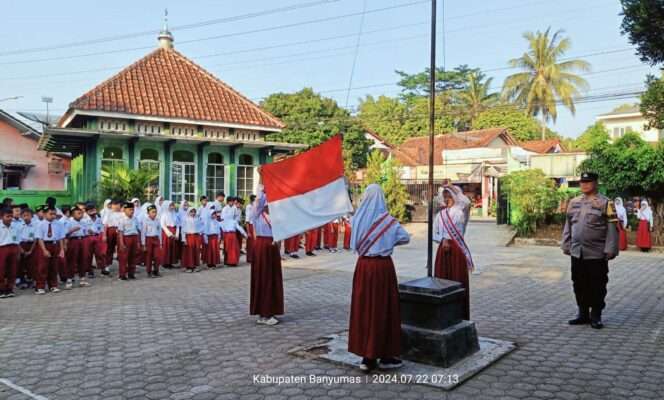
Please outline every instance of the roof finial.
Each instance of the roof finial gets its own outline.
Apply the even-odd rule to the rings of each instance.
[[[158,37],[159,45],[162,48],[168,49],[172,49],[174,40],[172,33],[168,30],[168,12],[167,7],[164,11],[164,23],[163,28]]]

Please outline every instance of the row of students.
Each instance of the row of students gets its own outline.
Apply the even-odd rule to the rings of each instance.
[[[638,225],[635,245],[642,251],[649,251],[652,247],[652,242],[651,233],[654,229],[653,224],[653,213],[647,200],[643,199],[640,203],[640,207],[636,208],[634,212],[638,220]],[[616,215],[619,222],[617,225],[619,233],[619,250],[623,251],[628,248],[627,232],[628,224],[628,214],[623,202],[623,198],[617,197],[614,201]]]
[[[338,252],[338,243],[343,229],[343,243],[342,245],[344,250],[350,250],[351,228],[350,217],[345,217],[340,219],[332,221],[320,227],[308,231],[302,235],[295,236],[284,241],[284,254],[292,258],[299,258],[298,252],[301,247],[303,247],[307,256],[315,256],[314,250],[326,250],[332,253]],[[301,246],[303,238],[305,245]]]

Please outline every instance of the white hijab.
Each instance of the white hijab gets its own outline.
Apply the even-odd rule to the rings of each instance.
[[[165,200],[162,204],[162,207],[160,215],[160,219],[163,225],[170,226],[176,226],[177,223],[175,211],[170,210],[170,206],[173,202],[169,200]]]
[[[641,206],[638,211],[637,214],[639,219],[648,221],[651,228],[653,225],[653,214],[651,209],[646,199],[641,201]]]
[[[628,219],[626,210],[623,204],[623,202],[622,198],[618,197],[614,200],[615,209],[616,211],[616,215],[623,227],[625,228],[627,227]]]
[[[106,199],[103,204],[103,207],[99,214],[102,219],[106,216],[106,214],[110,211],[109,206],[111,204],[112,200],[110,199]]]

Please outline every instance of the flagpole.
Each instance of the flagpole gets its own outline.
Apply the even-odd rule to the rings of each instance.
[[[433,225],[434,173],[434,141],[435,119],[436,71],[436,0],[432,0],[431,44],[430,69],[430,84],[429,119],[429,166],[428,189],[429,198],[428,207],[428,232],[427,255],[427,274],[429,278],[433,276],[432,270],[433,242]]]

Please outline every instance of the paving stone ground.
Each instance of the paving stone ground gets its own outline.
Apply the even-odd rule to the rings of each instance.
[[[379,399],[664,399],[664,261],[663,256],[624,252],[611,266],[604,330],[567,326],[566,321],[575,312],[568,262],[556,249],[531,247],[489,248],[495,233],[492,226],[470,226],[471,242],[484,273],[471,276],[471,313],[481,335],[516,342],[519,348],[450,393],[416,385],[367,383],[262,385],[253,382],[254,375],[285,376],[315,375],[365,380],[365,375],[341,366],[289,356],[290,349],[327,334],[347,329],[353,260],[352,254],[340,253],[285,263],[286,315],[277,327],[257,326],[248,313],[249,269],[247,265],[193,274],[167,271],[163,279],[147,279],[143,273],[136,282],[123,282],[107,278],[97,278],[91,287],[42,297],[25,292],[13,299],[0,300],[0,377],[47,399]],[[424,240],[423,229],[414,225],[414,243],[395,254],[401,281],[420,274]],[[0,399],[31,399],[0,382]]]

